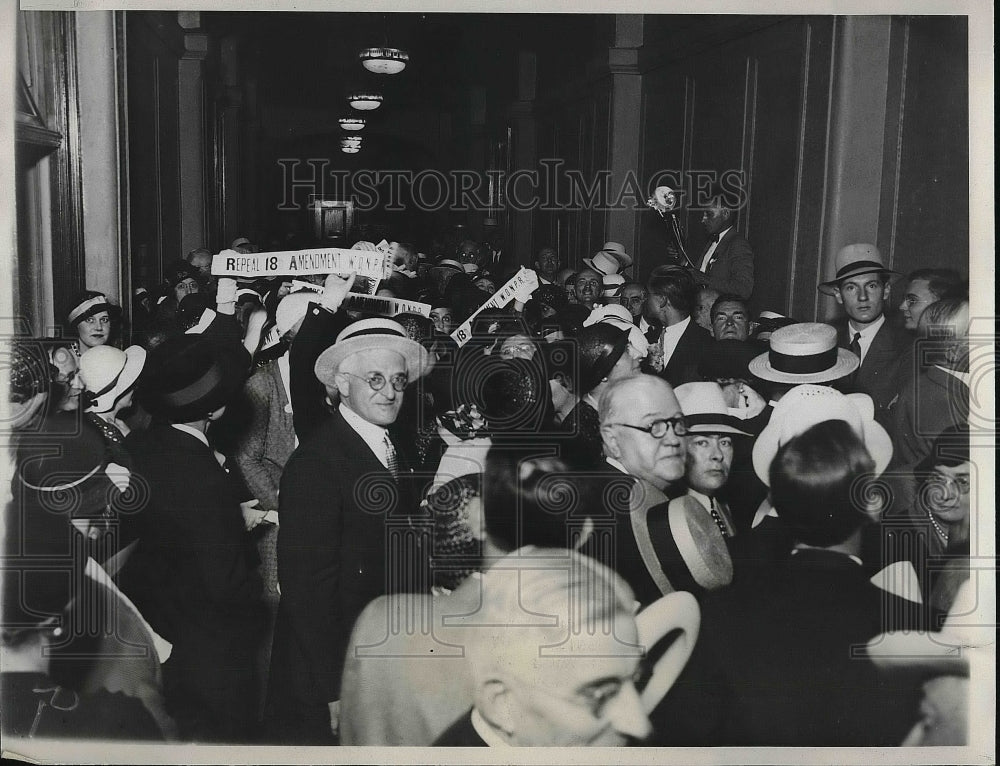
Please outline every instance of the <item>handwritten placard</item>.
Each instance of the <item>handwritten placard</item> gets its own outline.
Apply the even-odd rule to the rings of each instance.
[[[212,274],[218,276],[247,277],[270,277],[335,273],[345,275],[353,272],[376,281],[389,276],[390,260],[387,253],[337,248],[319,248],[306,250],[243,254],[232,250],[225,250],[213,256]]]
[[[521,267],[518,272],[465,321],[461,326],[450,334],[458,346],[463,346],[471,339],[473,322],[478,315],[485,310],[495,308],[502,308],[519,296],[523,301],[539,286],[537,275],[533,270]]]

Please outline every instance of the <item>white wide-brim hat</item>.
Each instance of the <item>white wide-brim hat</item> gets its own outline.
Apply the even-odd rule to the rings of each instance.
[[[801,384],[830,382],[844,377],[855,371],[861,365],[858,357],[849,350],[837,347],[837,331],[832,326],[821,323],[798,323],[774,330],[768,339],[769,351],[750,360],[749,371],[758,378],[772,382]]]
[[[875,245],[866,243],[849,244],[840,249],[836,255],[835,260],[836,273],[834,279],[818,284],[819,292],[829,295],[835,295],[835,290],[843,279],[870,273],[880,273],[892,277],[899,273],[885,266],[880,252]]]
[[[582,261],[586,266],[596,271],[603,276],[618,274],[622,267],[622,263],[611,254],[602,250],[595,253],[593,257],[589,258],[583,258]]]
[[[862,441],[875,463],[875,476],[882,475],[894,454],[892,442],[886,430],[874,420],[874,404],[870,396],[861,393],[845,394],[827,386],[817,385],[801,385],[793,388],[780,399],[775,406],[768,424],[756,439],[752,455],[755,472],[764,484],[769,486],[769,471],[778,449],[792,439],[820,423],[832,420],[847,422]]]
[[[674,391],[686,421],[688,433],[708,433],[712,434],[721,433],[748,436],[752,435],[736,427],[740,421],[729,413],[721,386],[715,382],[693,382],[680,385]]]
[[[112,409],[117,401],[135,385],[146,362],[146,350],[140,346],[131,346],[123,351],[109,344],[90,348],[81,355],[79,366],[79,374],[91,403],[88,409],[94,412],[106,412]]]
[[[408,337],[404,327],[394,320],[382,318],[369,318],[352,323],[339,334],[334,344],[325,350],[316,361],[314,371],[318,379],[325,385],[333,385],[341,364],[347,357],[362,351],[381,349],[393,351],[400,354],[404,359],[411,380],[423,376],[429,370],[429,355],[425,348]]]
[[[974,577],[961,584],[940,632],[896,631],[879,634],[867,644],[867,653],[878,669],[886,671],[908,671],[932,676],[943,675],[968,676],[970,671],[970,655],[978,651],[988,652],[995,663],[996,628],[976,623],[977,596],[975,586],[978,580]]]
[[[651,713],[673,685],[690,658],[699,634],[701,615],[697,600],[690,592],[676,591],[663,596],[641,611],[635,618],[639,642],[645,649],[646,656],[655,658],[657,645],[664,639],[672,640],[669,646],[659,657],[653,666],[650,678],[640,695],[642,706],[647,713]]]

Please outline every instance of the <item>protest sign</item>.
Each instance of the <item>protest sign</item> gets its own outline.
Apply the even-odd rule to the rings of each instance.
[[[345,275],[354,272],[375,282],[389,275],[389,256],[384,252],[334,248],[315,248],[306,250],[243,254],[232,250],[225,250],[213,256],[212,274],[216,276],[249,277],[253,278],[335,273]]]
[[[450,334],[459,347],[464,346],[471,338],[473,321],[484,310],[492,308],[502,308],[516,298],[526,301],[528,296],[539,287],[537,276],[533,270],[523,267],[506,283],[496,291],[493,296],[471,315],[467,321]]]
[[[405,313],[414,313],[429,318],[431,309],[431,304],[414,301],[385,297],[378,297],[360,293],[349,292],[342,305],[346,309],[362,311],[380,316],[390,317]],[[293,280],[292,285],[293,290],[304,289],[322,293],[323,287],[298,280]]]

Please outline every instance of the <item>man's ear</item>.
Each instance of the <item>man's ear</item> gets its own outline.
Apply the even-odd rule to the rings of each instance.
[[[605,450],[608,456],[620,461],[621,450],[617,442],[617,438],[613,429],[610,425],[602,425],[600,431]]]
[[[335,387],[342,398],[347,398],[349,394],[350,380],[349,376],[340,372],[335,375]]]
[[[509,738],[514,736],[516,732],[516,727],[515,723],[518,717],[516,711],[517,702],[505,682],[499,679],[490,679],[483,683],[476,698],[476,706],[483,719],[494,728],[504,733]]]
[[[844,305],[843,297],[839,286],[833,286],[832,288],[834,297],[839,305]]]
[[[883,300],[888,301],[890,297],[891,288],[891,284],[887,279],[884,285],[883,292]]]

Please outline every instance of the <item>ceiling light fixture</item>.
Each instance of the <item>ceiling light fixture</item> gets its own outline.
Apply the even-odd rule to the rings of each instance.
[[[360,131],[366,126],[366,120],[361,117],[341,117],[339,120],[340,127],[345,130],[352,131]]]
[[[347,99],[351,106],[355,109],[365,111],[377,109],[382,104],[383,98],[380,94],[365,91],[363,92],[356,92],[349,95]]]
[[[350,147],[360,147],[363,140],[359,137],[351,137],[349,138],[344,138],[340,140],[340,144],[341,148]]]
[[[396,48],[386,47],[371,47],[363,50],[358,54],[363,66],[369,71],[379,74],[395,74],[403,71],[409,59],[408,52]]]
[[[341,149],[342,152],[348,154],[355,154],[360,152],[360,146],[342,146]]]

